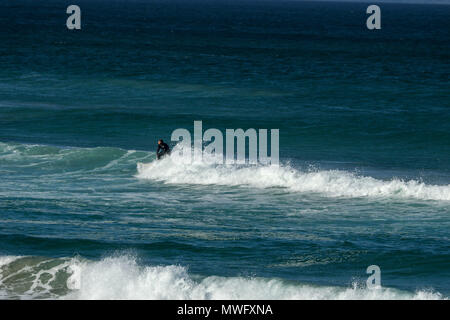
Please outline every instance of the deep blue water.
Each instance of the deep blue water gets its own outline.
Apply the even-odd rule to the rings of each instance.
[[[365,27],[367,4],[326,2],[250,1],[76,1],[82,12],[82,30],[70,31],[65,26],[69,1],[48,1],[2,0],[0,10],[0,298],[142,298],[146,299],[221,298],[297,299],[302,298],[447,298],[450,292],[450,6],[382,4],[382,30],[370,31]],[[193,131],[194,120],[202,120],[204,128],[280,129],[280,167],[246,166],[181,165],[170,159],[155,162],[156,139],[170,140],[171,131],[181,127]],[[383,290],[366,289],[366,267],[379,265]]]

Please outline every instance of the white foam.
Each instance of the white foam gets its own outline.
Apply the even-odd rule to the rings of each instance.
[[[171,184],[225,185],[230,186],[248,186],[256,188],[271,188],[276,187],[285,188],[292,192],[307,193],[316,193],[330,197],[377,197],[400,198],[411,198],[425,200],[437,200],[450,201],[450,185],[431,185],[415,180],[406,181],[394,178],[386,181],[339,170],[317,171],[302,172],[287,165],[273,166],[249,166],[217,165],[205,162],[199,162],[188,164],[178,161],[176,157],[172,156],[146,164],[137,163],[138,178],[149,179]]]
[[[0,268],[5,265],[7,265],[16,260],[21,258],[23,256],[0,256]],[[0,275],[1,273],[1,268],[0,270]]]
[[[349,288],[316,286],[288,283],[275,279],[234,277],[221,277],[213,276],[196,280],[189,275],[186,268],[179,266],[157,266],[145,267],[139,266],[132,257],[122,256],[121,257],[107,258],[97,262],[87,262],[78,264],[68,282],[77,284],[77,288],[63,298],[68,299],[181,299],[185,300],[194,299],[227,299],[234,300],[249,299],[259,299],[285,300],[292,299],[438,299],[443,299],[441,294],[430,291],[420,291],[413,293],[386,288],[372,290],[355,286]]]
[[[21,258],[21,256],[0,256],[0,286],[1,286],[4,280],[3,267],[6,266],[16,260]]]
[[[166,266],[143,266],[138,264],[135,257],[127,255],[105,258],[96,262],[73,258],[47,259],[28,257],[23,257],[28,264],[23,265],[5,278],[6,282],[0,281],[0,298],[43,299],[117,299],[121,300],[132,299],[140,299],[205,300],[209,299],[216,300],[220,299],[231,300],[251,300],[328,299],[362,300],[369,299],[411,299],[425,300],[448,299],[438,292],[424,290],[413,292],[402,291],[390,288],[375,289],[371,290],[356,284],[350,287],[315,286],[294,282],[287,282],[279,279],[239,277],[221,277],[217,276],[201,277],[191,275],[185,267],[172,265]],[[12,257],[0,257],[4,266],[22,257]],[[15,278],[20,279],[20,283],[13,282]],[[63,295],[57,295],[53,292],[61,292]]]
[[[76,258],[46,259],[35,257],[13,256],[0,256],[0,296],[6,298],[35,299],[58,298],[52,291],[58,286],[58,276],[64,273],[67,273],[68,267],[78,261]],[[4,267],[12,263],[19,260],[12,270]]]
[[[0,299],[4,299],[8,298],[8,293],[3,287],[4,278],[5,278],[3,274],[3,267],[6,266],[16,260],[22,257],[20,256],[0,256]]]

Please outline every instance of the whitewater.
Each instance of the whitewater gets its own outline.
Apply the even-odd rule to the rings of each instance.
[[[254,165],[216,165],[208,161],[186,164],[176,159],[177,145],[171,156],[157,161],[154,152],[108,147],[66,147],[36,144],[0,143],[0,172],[2,176],[0,210],[0,298],[5,299],[389,299],[448,299],[447,289],[439,279],[425,278],[415,282],[416,272],[444,277],[448,259],[446,255],[447,222],[450,186],[425,183],[420,178],[405,180],[392,177],[385,180],[340,169],[327,170],[303,167],[284,161],[278,166]],[[365,269],[372,264],[381,264],[383,286],[381,290],[367,289]],[[115,252],[122,247],[136,254]],[[406,277],[400,285],[396,282],[399,277]]]
[[[67,174],[71,172],[83,173],[116,170],[135,167],[137,171],[135,177],[139,179],[146,179],[169,184],[180,184],[230,186],[234,187],[238,186],[262,189],[279,188],[295,193],[314,193],[326,197],[408,199],[444,201],[450,201],[450,184],[444,185],[427,184],[419,179],[406,180],[393,177],[390,179],[382,180],[343,170],[321,170],[314,168],[304,170],[291,166],[287,160],[278,165],[223,165],[215,164],[209,158],[204,161],[196,161],[188,164],[175,155],[183,149],[179,145],[175,146],[172,156],[156,161],[154,152],[130,150],[108,147],[86,148],[61,148],[57,146],[9,144],[0,142],[0,164],[10,164],[19,166],[24,170],[30,168],[63,171]]]
[[[293,299],[348,300],[401,299],[430,300],[449,299],[440,293],[429,290],[419,290],[413,293],[389,288],[369,289],[362,283],[354,282],[350,287],[318,286],[273,278],[202,276],[190,274],[188,268],[179,265],[159,266],[140,265],[137,256],[119,254],[96,261],[90,261],[79,257],[54,259],[41,257],[6,256],[0,257],[0,297],[26,299],[60,299],[81,300],[97,299],[138,300],[142,299],[173,300],[244,300],[286,300]]]
[[[171,156],[149,163],[137,163],[137,177],[143,179],[149,179],[171,184],[188,184],[234,186],[246,186],[256,188],[284,188],[291,192],[304,193],[317,193],[327,197],[346,197],[350,198],[357,197],[410,199],[450,201],[450,185],[430,185],[417,180],[410,180],[406,181],[395,178],[386,181],[367,176],[361,176],[351,172],[340,170],[317,170],[303,171],[293,168],[289,164],[273,165],[221,165],[215,164],[209,159],[189,163],[185,163],[181,158],[176,156],[180,148],[176,146]]]
[[[7,44],[0,55],[0,299],[436,299],[447,299],[450,295],[450,97],[448,93],[450,68],[450,6],[383,4],[386,29],[367,31],[363,4],[307,1],[218,1],[123,1],[83,1],[83,30],[68,32],[64,24],[65,9],[41,1],[1,0],[0,20],[9,22],[0,31],[1,42]],[[175,158],[180,146],[171,145],[172,156],[157,162],[155,152],[159,138],[169,142],[175,129],[191,130],[194,120],[225,133],[228,128],[279,129],[279,166],[257,165],[215,165],[208,161],[186,164]],[[367,267],[374,265],[380,268],[382,290],[375,291],[366,289]]]

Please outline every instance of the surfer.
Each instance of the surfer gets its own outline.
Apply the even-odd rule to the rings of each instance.
[[[168,155],[170,155],[170,149],[168,145],[167,145],[162,139],[158,140],[157,156],[158,161],[160,159],[167,154]]]

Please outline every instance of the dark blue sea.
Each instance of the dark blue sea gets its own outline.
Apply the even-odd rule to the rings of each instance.
[[[450,5],[380,4],[382,30],[367,30],[367,3],[281,1],[119,0],[36,1],[2,0],[0,4],[0,299],[447,299],[450,293]],[[157,140],[161,138],[178,148],[170,139],[173,131],[182,127],[193,133],[194,121],[202,121],[203,129],[279,129],[279,166],[262,164],[226,165],[204,163],[182,164],[169,157],[156,161]],[[66,8],[73,3],[81,7],[81,30],[66,29]],[[373,264],[380,268],[381,289],[368,287],[366,269]]]

